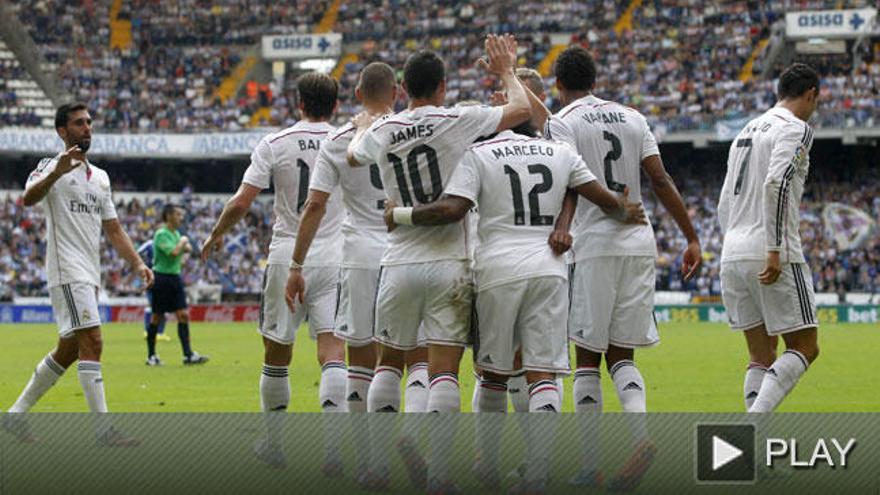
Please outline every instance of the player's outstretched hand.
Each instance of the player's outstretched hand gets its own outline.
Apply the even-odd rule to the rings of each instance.
[[[554,230],[549,237],[548,242],[553,252],[558,256],[563,254],[571,248],[573,241],[571,234],[567,231],[561,230]]]
[[[481,61],[480,64],[489,72],[500,75],[513,70],[514,64],[514,59],[510,56],[508,44],[504,38],[491,34],[487,36],[485,43],[485,50],[489,61]]]
[[[683,260],[681,270],[682,275],[685,281],[691,280],[698,272],[701,266],[702,262],[701,248],[699,242],[694,241],[689,243],[683,254]]]
[[[758,274],[759,282],[765,285],[770,285],[776,282],[781,274],[780,257],[779,252],[775,251],[770,251],[767,255],[764,269]]]
[[[209,257],[221,247],[223,241],[222,236],[216,236],[212,233],[205,241],[202,246],[201,251],[201,259],[203,263],[207,261]]]
[[[395,229],[397,225],[394,221],[393,214],[393,210],[396,206],[392,199],[387,199],[385,202],[384,219],[387,227],[387,231],[391,232]]]
[[[298,300],[300,305],[304,303],[305,282],[301,268],[291,268],[289,272],[285,293],[285,300],[292,314],[295,312],[296,304]]]
[[[142,263],[135,269],[139,277],[143,280],[144,284],[143,290],[149,289],[153,286],[154,282],[154,275],[151,269]]]
[[[640,202],[631,202],[628,200],[629,192],[629,187],[624,188],[622,199],[625,214],[624,217],[624,223],[629,224],[647,224],[647,218],[643,207]]]
[[[60,155],[55,169],[55,173],[63,175],[68,173],[82,164],[85,159],[85,156],[78,145],[75,145],[65,151]]]

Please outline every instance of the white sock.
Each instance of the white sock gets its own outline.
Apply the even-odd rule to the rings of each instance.
[[[583,462],[583,469],[588,472],[595,472],[598,468],[600,451],[599,449],[600,433],[599,423],[600,417],[597,413],[601,413],[603,405],[601,386],[601,375],[598,367],[581,367],[576,370],[574,380],[573,389],[576,413],[593,413],[589,419],[581,425]]]
[[[402,376],[401,370],[387,366],[379,366],[376,370],[374,377],[370,385],[368,393],[368,412],[398,412],[400,409],[400,383]]]
[[[452,427],[431,428],[429,436],[430,452],[428,463],[428,479],[443,482],[449,481],[449,472],[448,465],[452,455],[458,415],[444,415],[444,419],[436,418],[440,421],[451,421]],[[431,377],[429,389],[427,411],[441,413],[459,413],[461,408],[460,403],[461,399],[457,375],[453,373],[439,373]]]
[[[480,384],[481,378],[478,373],[474,372],[474,386],[472,395],[471,408],[471,412],[475,413],[480,412],[479,408],[480,394]]]
[[[508,393],[514,412],[529,412],[529,401],[528,386],[525,375],[525,371],[521,370],[512,375],[511,376],[508,381]]]
[[[369,388],[371,384],[374,374],[372,369],[358,366],[349,366],[348,371],[346,397],[348,412],[366,412]]]
[[[408,374],[405,391],[404,400],[404,412],[425,412],[427,407],[428,397],[428,367],[427,363],[416,363],[408,367]]]
[[[260,380],[260,389],[261,409],[266,415],[266,437],[268,442],[273,445],[280,446],[283,433],[283,423],[290,400],[290,388],[288,366],[273,366],[264,363]]]
[[[622,407],[625,412],[629,412],[642,413],[646,412],[646,403],[645,384],[643,378],[634,362],[630,360],[623,360],[616,362],[610,371]]]
[[[323,412],[346,412],[346,398],[345,394],[346,390],[347,372],[345,363],[338,361],[332,361],[325,363],[322,367],[321,378],[319,388],[319,401]]]
[[[336,413],[347,412],[345,391],[346,391],[347,372],[345,363],[340,361],[330,361],[323,364],[319,392],[319,400],[323,413]],[[329,414],[324,417],[324,441],[325,459],[327,463],[336,463],[341,464],[341,454],[340,450],[342,437],[342,422],[340,417],[334,418]]]
[[[78,364],[78,377],[91,413],[106,413],[107,411],[102,373],[102,367],[100,362],[94,361],[80,361]]]
[[[527,451],[526,480],[533,482],[546,482],[549,473],[550,459],[554,447],[557,425],[555,420],[558,416],[549,421],[529,421],[525,424],[526,436],[528,443]],[[556,380],[540,380],[529,385],[529,412],[542,413],[557,413],[561,410]]]
[[[529,385],[529,412],[560,412],[559,395],[555,380],[540,380]]]
[[[476,408],[481,412],[476,418],[475,450],[477,454],[477,458],[486,471],[497,471],[499,462],[502,429],[503,425],[500,415],[491,413],[507,413],[507,387],[506,383],[490,381],[483,379],[478,381],[475,388],[480,390],[478,396],[479,403]]]
[[[562,411],[562,407],[564,400],[564,381],[562,377],[558,375],[555,381],[559,397],[559,402],[560,412]]]
[[[384,413],[396,413],[400,411],[400,384],[402,377],[402,371],[396,368],[388,366],[378,366],[376,370],[368,392],[367,411],[373,413],[377,412]],[[389,469],[390,454],[392,446],[393,426],[387,421],[388,417],[384,415],[371,415],[367,417],[372,454],[370,457],[372,470],[378,473],[387,473]]]
[[[12,413],[23,413],[28,411],[57,381],[66,370],[54,360],[49,353],[37,365],[31,378],[17,400],[7,412]]]
[[[367,413],[368,392],[373,376],[373,369],[359,366],[349,366],[348,370],[347,391],[347,408],[350,413]],[[351,427],[357,463],[357,472],[362,473],[369,468],[370,448],[369,426],[359,419],[358,419],[351,422]]]
[[[628,415],[633,441],[636,445],[647,439],[646,415],[641,413],[646,413],[646,401],[645,384],[641,374],[633,361],[629,360],[620,360],[610,370],[620,403],[625,413],[637,413],[639,414]]]
[[[795,350],[786,350],[773,364],[767,371],[757,397],[748,412],[758,413],[774,411],[793,388],[803,374],[807,371],[809,364],[804,355]]]
[[[264,364],[260,381],[260,389],[261,407],[263,412],[286,411],[289,405],[290,397],[289,372],[287,366],[275,366]]]
[[[766,374],[767,370],[763,365],[756,363],[750,363],[745,374],[744,385],[744,396],[745,408],[747,412],[751,408],[757,397],[763,381]]]
[[[453,373],[440,373],[431,377],[428,398],[427,412],[460,412],[460,391],[457,376]]]

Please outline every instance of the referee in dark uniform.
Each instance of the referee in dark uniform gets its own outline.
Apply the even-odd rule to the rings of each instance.
[[[183,365],[202,364],[208,361],[208,357],[200,355],[191,349],[190,340],[188,308],[182,279],[180,275],[183,256],[193,249],[187,236],[182,236],[178,230],[183,218],[183,210],[169,203],[163,208],[162,219],[165,223],[155,234],[153,240],[154,261],[153,269],[157,279],[153,287],[151,306],[152,314],[147,333],[148,357],[146,363],[149,367],[163,364],[155,350],[159,325],[164,322],[165,314],[171,312],[175,313],[178,323],[178,333],[184,356]]]

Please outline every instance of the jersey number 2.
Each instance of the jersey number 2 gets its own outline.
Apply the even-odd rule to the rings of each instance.
[[[604,157],[604,173],[608,189],[617,192],[623,192],[626,186],[625,184],[616,182],[613,177],[613,169],[612,171],[613,162],[619,159],[622,154],[622,148],[620,140],[615,134],[607,131],[603,131],[603,138],[611,143],[612,147]]]
[[[532,164],[527,167],[529,174],[537,175],[541,175],[543,181],[533,186],[528,194],[530,215],[530,225],[535,226],[545,226],[554,224],[554,217],[551,215],[541,215],[538,195],[550,190],[553,184],[553,177],[549,168],[542,164]],[[504,173],[509,176],[514,209],[514,225],[525,225],[525,217],[523,197],[521,181],[518,172],[508,165],[504,165]]]

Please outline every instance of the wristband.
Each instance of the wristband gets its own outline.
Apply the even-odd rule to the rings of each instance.
[[[413,213],[413,207],[395,207],[392,211],[392,217],[395,224],[402,225],[413,225],[412,217]]]
[[[293,260],[292,260],[289,265],[289,269],[292,270],[299,270],[303,268],[303,265]]]

